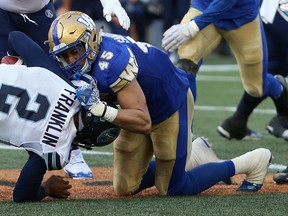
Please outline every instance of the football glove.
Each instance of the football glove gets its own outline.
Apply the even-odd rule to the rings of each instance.
[[[166,31],[164,32],[162,42],[162,47],[167,51],[172,52],[176,50],[180,45],[196,35],[199,31],[199,27],[197,25],[194,20],[193,20],[188,23],[184,24],[180,24],[174,25]]]
[[[280,10],[283,11],[288,17],[288,0],[280,0],[279,2],[280,6]]]
[[[112,20],[112,16],[115,15],[117,17],[120,24],[125,30],[128,30],[130,26],[130,19],[118,0],[100,0],[103,7],[103,14],[107,22],[109,22]]]
[[[93,115],[98,116],[110,122],[113,122],[116,117],[118,113],[118,109],[116,109],[110,106],[106,106],[108,105],[100,100],[100,94],[98,89],[96,80],[92,77],[86,74],[85,73],[85,77],[90,78],[90,83],[81,86],[76,89],[76,96],[79,101],[84,108],[92,113]]]
[[[97,83],[95,79],[93,77],[85,75],[87,76],[84,77],[89,78],[90,78],[90,83],[85,84],[81,86],[76,89],[76,96],[79,101],[83,107],[87,110],[91,110],[92,109],[96,106],[100,104],[101,104],[99,91],[97,87]]]

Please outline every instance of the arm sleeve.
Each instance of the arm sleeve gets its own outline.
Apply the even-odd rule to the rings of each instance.
[[[29,202],[38,201],[42,200],[45,196],[45,192],[43,187],[41,187],[41,185],[44,175],[46,172],[46,165],[44,159],[35,153],[29,151],[29,156],[28,160],[21,171],[20,175],[16,183],[13,193],[13,201],[16,202]]]
[[[200,15],[195,17],[194,20],[199,28],[200,30],[204,28],[210,24],[213,23],[220,18],[221,18],[222,14],[231,9],[236,2],[236,0],[215,0],[210,3],[210,4],[203,13],[203,14]]]

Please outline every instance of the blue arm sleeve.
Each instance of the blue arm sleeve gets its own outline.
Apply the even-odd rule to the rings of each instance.
[[[194,20],[199,28],[200,30],[204,28],[210,24],[221,18],[221,15],[233,7],[237,0],[215,0],[213,1],[212,1],[203,13],[203,14],[200,15],[195,17]],[[193,1],[192,4],[193,6]]]
[[[24,33],[19,31],[13,31],[9,33],[8,41],[9,43],[9,53],[17,53],[18,56],[20,56],[28,67],[42,67],[47,69],[56,74],[71,85],[72,87],[73,85],[69,79],[65,74],[60,68],[57,63],[48,56],[41,47],[30,38]]]
[[[41,185],[44,175],[46,172],[46,165],[44,159],[35,153],[33,152],[28,152],[29,156],[28,160],[21,171],[20,175],[16,183],[13,193],[13,201],[16,202],[29,202],[38,201],[42,200],[45,196],[45,192],[43,187],[41,187]]]

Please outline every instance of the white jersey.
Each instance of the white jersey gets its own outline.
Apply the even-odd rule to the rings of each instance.
[[[7,11],[19,14],[25,14],[34,13],[41,10],[44,6],[48,4],[50,0],[0,0],[0,8],[6,11]]]
[[[80,105],[78,99],[76,101],[75,88],[55,74],[46,69],[38,67],[28,67],[21,65],[10,65],[0,64],[0,140],[5,143],[24,148],[30,151],[37,153],[45,159],[47,166],[51,163],[51,157],[58,156],[52,160],[52,163],[60,163],[63,168],[69,161],[71,144],[76,135],[77,130],[75,126],[73,116],[80,111]]]

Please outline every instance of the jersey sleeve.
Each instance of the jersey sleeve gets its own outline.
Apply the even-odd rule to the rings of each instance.
[[[236,0],[213,0],[203,13],[195,17],[194,20],[199,28],[199,29],[203,29],[204,28],[210,24],[215,22],[216,21],[220,18],[221,18],[221,15],[233,7],[233,6],[236,2]],[[192,4],[193,6],[193,1]]]
[[[135,56],[131,50],[131,49],[123,45],[121,48],[122,49],[109,51],[110,52],[109,56],[105,50],[98,61],[98,65],[100,69],[100,73],[104,74],[101,79],[105,76],[105,85],[111,89],[115,93],[119,92],[122,89],[133,80],[137,77],[138,73],[138,65]],[[96,77],[97,79],[97,74]]]

